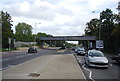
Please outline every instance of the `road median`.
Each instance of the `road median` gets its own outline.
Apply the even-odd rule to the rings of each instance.
[[[85,79],[85,77],[75,58],[72,54],[69,54],[65,55],[45,55],[34,59],[18,65],[11,67],[5,70],[3,70],[3,79]]]

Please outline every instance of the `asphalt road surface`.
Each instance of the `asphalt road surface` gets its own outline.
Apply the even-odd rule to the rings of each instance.
[[[65,49],[61,50],[57,49],[59,48],[56,48],[52,49],[54,48],[51,48],[47,49],[38,49],[38,53],[28,53],[27,50],[21,51],[17,51],[9,52],[6,54],[2,55],[2,60],[1,59],[0,61],[2,61],[2,67],[0,70],[4,70],[8,68],[16,65],[22,63],[33,59],[43,55],[59,54],[70,54],[71,52],[67,50],[63,50]]]
[[[87,79],[89,79],[91,81],[120,81],[120,65],[117,63],[111,60],[110,57],[107,56],[107,57],[109,61],[109,67],[107,69],[103,68],[88,67],[85,63],[84,58],[84,56],[77,55],[77,54],[73,52],[80,65],[80,66],[82,69]]]
[[[50,54],[54,54],[58,52],[56,50],[42,49],[38,49],[38,53],[27,53],[27,50],[23,52],[22,51],[19,53],[18,54],[16,50],[16,52],[11,52],[8,54],[2,56],[2,61],[1,59],[2,63],[2,69],[1,70],[7,69],[8,68],[12,66],[15,66],[16,65],[30,60],[40,56]],[[19,52],[19,51],[18,50],[18,52]]]
[[[76,58],[79,64],[82,69],[84,74],[88,80],[93,81],[108,81],[106,80],[111,81],[120,81],[120,65],[116,63],[109,58],[109,56],[107,56],[107,57],[109,61],[109,67],[107,69],[103,68],[92,68],[94,67],[88,68],[86,64],[85,65],[84,56],[77,55],[77,54],[72,51],[73,50],[68,49],[64,51],[52,49],[40,49],[39,48],[38,53],[29,53],[29,54],[26,52],[22,52],[19,54],[14,54],[3,56],[2,63],[2,70],[6,69],[12,66],[15,66],[16,65],[30,60],[43,55],[58,54],[74,54],[74,55]]]

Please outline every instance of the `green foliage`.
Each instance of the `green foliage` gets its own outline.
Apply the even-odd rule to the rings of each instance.
[[[48,34],[39,32],[37,35],[38,38],[43,37],[53,37],[53,36]]]
[[[119,14],[117,15],[118,14],[113,14],[113,12],[109,9],[107,9],[103,11],[100,13],[100,19],[95,18],[91,20],[91,21],[86,24],[87,26],[85,29],[85,35],[93,36],[93,35],[97,37],[97,39],[99,35],[98,34],[99,32],[98,31],[100,30],[100,39],[104,41],[104,50],[107,52],[114,52],[120,48],[120,18]]]
[[[53,37],[53,36],[48,34],[39,32],[38,34],[37,32],[37,41],[39,46],[40,42],[39,38],[42,37]],[[50,44],[50,42],[51,41],[44,41],[44,43]],[[54,42],[51,43],[52,45],[53,43]],[[35,35],[34,34],[34,36],[35,36]]]
[[[2,44],[1,46],[2,42],[2,15],[0,11],[0,41],[1,45],[0,43],[0,48],[2,48]]]
[[[8,48],[8,38],[13,38],[13,30],[11,28],[12,24],[10,23],[12,23],[11,16],[10,17],[9,13],[1,11],[3,12],[1,12],[2,20],[2,48]]]
[[[69,48],[73,48],[71,47],[75,46],[75,44],[66,42],[66,47]]]
[[[108,51],[112,50],[113,46],[112,48],[113,44],[112,42],[113,42],[111,34],[113,30],[115,27],[114,21],[113,23],[114,17],[112,11],[110,9],[106,9],[106,10],[100,13],[100,17],[101,25],[100,30],[101,34],[100,32],[101,36],[100,34],[102,40],[104,41],[104,46],[106,51]]]
[[[89,23],[88,21],[86,25],[88,26],[85,28],[85,35],[89,35],[88,36],[90,35],[99,37],[98,36],[98,31],[99,25],[98,27],[99,23],[99,20],[96,18],[92,19]]]
[[[115,24],[115,27],[111,34],[113,39],[115,39],[113,40],[113,48],[114,48],[115,52],[119,52],[117,51],[118,50],[120,49],[120,20],[118,21],[118,23]],[[117,18],[116,20],[118,20]],[[118,18],[118,17],[117,17]]]
[[[24,23],[18,23],[15,27],[16,32],[15,35],[16,41],[30,42],[34,41],[34,36],[32,34],[32,29],[31,25],[27,24],[23,22]]]

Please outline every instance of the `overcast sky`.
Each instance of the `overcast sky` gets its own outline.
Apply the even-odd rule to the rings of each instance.
[[[107,8],[109,8],[115,13],[117,13],[116,6],[117,8],[118,2],[120,0],[0,0],[0,10],[5,11],[7,11],[12,17],[13,22],[13,26],[12,28],[14,31],[15,33],[15,25],[16,25],[20,22],[24,22],[28,24],[32,25],[33,29],[33,33],[35,33],[35,23],[40,23],[42,24],[37,24],[36,28],[36,32],[44,32],[48,34],[50,34],[54,36],[82,36],[80,35],[84,34],[84,30],[86,26],[86,22],[88,22],[93,18],[99,18],[99,13]],[[91,13],[94,11],[96,13]]]

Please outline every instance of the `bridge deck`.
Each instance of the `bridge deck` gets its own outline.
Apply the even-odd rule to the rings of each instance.
[[[94,36],[57,36],[55,37],[40,37],[40,40],[44,40],[42,41],[47,40],[58,40],[69,41],[73,41],[86,40],[96,40],[96,37]]]

